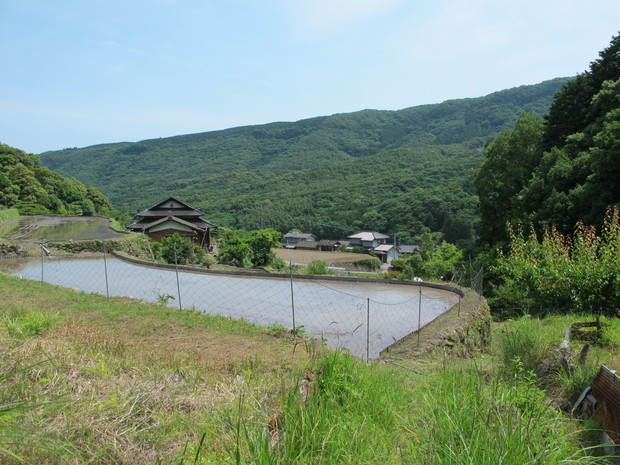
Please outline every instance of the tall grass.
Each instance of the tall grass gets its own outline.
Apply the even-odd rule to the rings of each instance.
[[[551,332],[546,332],[542,330],[542,323],[540,319],[525,317],[511,323],[507,329],[499,336],[500,350],[502,362],[505,369],[510,373],[515,366],[514,363],[515,359],[519,359],[524,369],[536,371],[544,360],[549,357],[553,356],[558,345],[561,340],[561,335],[555,335]],[[558,343],[554,346],[555,339]]]
[[[399,455],[393,456],[398,444],[406,441],[405,431],[398,429],[399,416],[392,410],[399,400],[405,403],[408,395],[396,378],[387,378],[373,367],[364,366],[347,355],[337,352],[326,356],[300,385],[282,392],[279,410],[266,418],[262,424],[245,420],[239,422],[239,440],[235,454],[237,464],[286,464],[305,463],[320,464],[379,463],[392,464],[401,463]]]
[[[619,335],[620,321],[616,318],[602,318],[603,326],[603,337],[589,347],[588,357],[582,362],[578,361],[585,342],[574,338],[567,340],[568,344],[563,344],[566,332],[573,322],[592,321],[593,315],[571,314],[548,316],[544,319],[525,317],[509,322],[497,336],[498,345],[503,375],[509,377],[515,376],[517,365],[524,371],[537,373],[539,383],[553,393],[555,403],[569,409],[584,389],[589,385],[600,368],[601,364],[611,362],[615,366],[619,360],[613,358],[613,354],[620,345]],[[568,370],[565,361],[569,360],[573,367]]]
[[[498,377],[488,380],[474,369],[455,371],[438,377],[425,398],[425,403],[433,408],[421,412],[421,416],[411,425],[412,429],[423,427],[427,433],[422,443],[422,453],[417,463],[435,464],[510,465],[536,464],[587,463],[596,463],[597,459],[587,456],[580,448],[576,429],[572,429],[561,412],[546,405],[543,394],[529,378],[517,379],[511,384],[504,383]]]
[[[587,456],[579,445],[578,428],[565,418],[561,412],[548,406],[544,401],[545,394],[537,387],[535,378],[525,372],[522,364],[514,369],[522,373],[508,383],[500,375],[482,374],[475,368],[455,369],[407,380],[405,376],[385,366],[364,366],[339,353],[327,356],[318,369],[321,377],[312,382],[311,394],[304,396],[296,389],[285,392],[282,397],[281,410],[262,424],[245,419],[237,422],[238,439],[234,455],[236,465],[249,464],[432,464],[513,465],[534,464],[595,463],[597,459]]]
[[[19,212],[18,210],[13,208],[14,209],[0,209],[0,224],[11,219],[15,218],[19,216]]]

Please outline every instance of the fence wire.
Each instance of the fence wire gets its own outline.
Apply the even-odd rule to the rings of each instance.
[[[280,326],[292,329],[294,333],[323,339],[330,347],[347,349],[352,353],[367,360],[378,357],[380,352],[407,335],[418,330],[418,342],[424,326],[459,302],[459,296],[451,292],[414,285],[310,279],[289,273],[276,278],[260,274],[245,276],[190,272],[183,270],[141,266],[104,254],[104,256],[87,258],[42,256],[38,258],[3,260],[0,265],[3,270],[22,277],[109,296],[124,296],[184,309],[192,308],[212,314],[244,319],[263,326]]]

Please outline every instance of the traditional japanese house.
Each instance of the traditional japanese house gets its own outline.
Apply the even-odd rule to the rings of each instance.
[[[217,226],[201,218],[204,213],[172,197],[152,207],[137,214],[134,222],[128,226],[128,229],[146,234],[153,240],[159,242],[163,237],[170,236],[176,233],[182,236],[190,238],[201,246],[208,248],[210,247],[210,230],[217,228]]]

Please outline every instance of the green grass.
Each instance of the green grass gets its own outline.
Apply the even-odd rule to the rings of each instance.
[[[581,434],[578,426],[544,401],[545,393],[537,387],[535,378],[513,378],[509,384],[499,375],[480,372],[472,363],[465,367],[454,367],[444,372],[427,373],[422,377],[380,365],[361,365],[345,355],[336,353],[322,358],[316,367],[306,395],[304,385],[281,393],[280,408],[270,416],[249,419],[244,405],[240,403],[236,421],[230,422],[237,435],[236,447],[231,452],[236,464],[384,464],[474,464],[478,465],[515,464],[596,463],[598,459],[588,456],[580,444]],[[252,400],[244,399],[245,405]]]
[[[569,317],[545,320],[525,319],[496,325],[497,349],[471,360],[448,357],[438,362],[432,355],[416,360],[416,373],[382,363],[365,364],[344,353],[335,353],[308,341],[295,341],[279,327],[262,328],[237,320],[124,299],[112,299],[0,274],[0,311],[5,324],[0,326],[0,462],[9,464],[28,463],[84,464],[88,463],[175,464],[456,464],[591,463],[582,448],[588,439],[583,427],[551,406],[548,396],[549,380],[562,387],[560,376],[545,379],[525,365],[531,340],[542,340],[540,347],[552,347],[561,341]],[[611,332],[602,346],[593,349],[592,362],[615,360],[617,322],[609,321]],[[519,334],[509,346],[510,357],[502,352],[502,336]],[[570,377],[565,384],[584,382]],[[527,340],[520,333],[532,333]]]
[[[18,210],[13,208],[14,209],[0,209],[0,224],[11,219],[13,219],[19,216],[19,212]]]
[[[49,329],[58,319],[58,315],[44,313],[37,311],[30,313],[24,313],[20,315],[12,316],[8,313],[4,314],[2,318],[8,334],[9,338],[20,339],[25,339],[39,335]]]

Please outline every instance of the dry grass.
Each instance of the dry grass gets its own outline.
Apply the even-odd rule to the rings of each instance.
[[[25,432],[37,432],[35,437],[10,450],[26,459],[26,463],[105,463],[128,464],[178,463],[185,446],[194,447],[206,431],[208,447],[202,452],[205,457],[214,456],[214,463],[221,463],[232,443],[229,417],[241,396],[250,393],[260,409],[276,409],[283,383],[294,383],[308,366],[310,353],[294,346],[289,339],[270,336],[265,330],[243,322],[122,299],[113,299],[76,292],[45,284],[0,275],[0,292],[4,297],[0,303],[1,316],[24,322],[34,313],[54,314],[57,322],[43,334],[21,340],[9,340],[4,325],[0,324],[1,367],[15,372],[1,385],[0,404],[25,400],[34,407],[15,418]],[[59,445],[52,449],[42,447],[36,437],[44,437]],[[9,456],[0,452],[0,463],[20,463]]]
[[[308,264],[314,261],[320,260],[324,261],[328,264],[339,263],[352,263],[356,261],[369,258],[369,255],[356,253],[338,252],[315,251],[292,249],[275,249],[276,255],[289,264],[289,262],[303,264]]]

